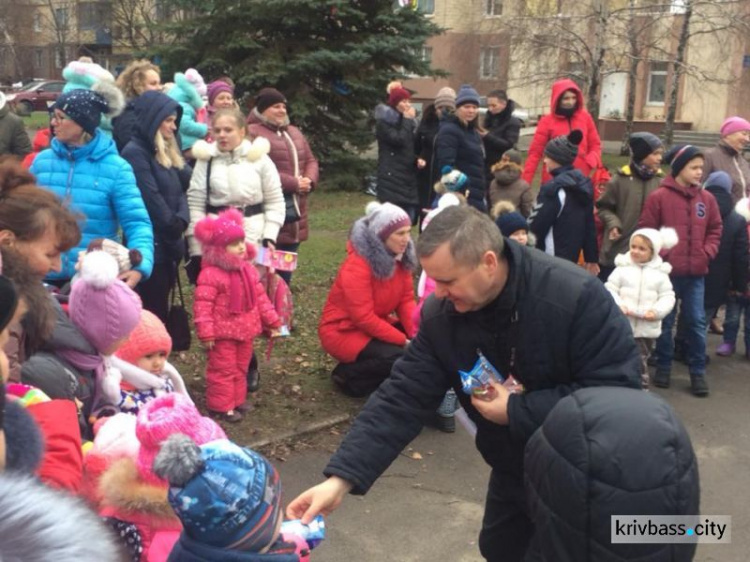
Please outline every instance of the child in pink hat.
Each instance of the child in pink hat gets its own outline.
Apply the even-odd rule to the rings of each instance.
[[[241,420],[243,412],[251,408],[247,401],[247,371],[253,351],[253,340],[266,327],[278,331],[281,321],[260,283],[258,274],[251,262],[257,252],[253,246],[245,242],[242,213],[234,208],[219,214],[217,218],[208,215],[196,225],[194,236],[201,243],[203,252],[202,269],[197,281],[194,302],[194,315],[197,334],[208,350],[208,359],[206,367],[206,404],[208,409],[225,420],[233,423]]]
[[[117,365],[123,373],[123,380],[120,384],[121,401],[117,404],[120,411],[137,415],[140,409],[146,403],[163,394],[177,392],[189,398],[183,379],[176,369],[168,360],[172,347],[172,340],[166,328],[159,318],[150,311],[142,310],[139,323],[122,346],[117,351],[115,355],[127,363]]]

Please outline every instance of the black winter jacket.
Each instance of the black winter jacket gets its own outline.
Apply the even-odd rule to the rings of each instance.
[[[399,205],[418,205],[416,156],[414,150],[414,137],[416,125],[414,120],[404,118],[402,114],[388,106],[381,104],[376,109],[376,136],[378,143],[378,156],[377,187],[378,199],[382,202],[388,202]]]
[[[748,245],[747,224],[744,218],[734,210],[732,194],[718,187],[707,187],[706,191],[712,193],[717,201],[721,215],[723,226],[719,248],[716,258],[709,263],[709,270],[705,280],[704,304],[706,308],[718,307],[726,303],[729,290],[745,292],[748,281]]]
[[[133,139],[138,122],[138,118],[136,114],[134,103],[138,98],[136,98],[127,102],[123,112],[112,120],[113,132],[113,136],[118,152],[122,153],[126,145]]]
[[[153,225],[154,235],[154,263],[168,263],[178,261],[184,256],[183,233],[189,223],[189,212],[185,193],[190,181],[191,169],[186,164],[182,169],[166,168],[156,161],[154,138],[161,123],[171,114],[177,114],[178,125],[183,110],[179,104],[167,96],[158,92],[147,92],[135,99],[134,108],[138,121],[132,140],[128,143],[122,152],[121,156],[131,164],[146,207]]]
[[[541,186],[536,205],[529,219],[530,228],[537,238],[537,248],[549,253],[545,239],[550,229],[553,228],[554,255],[572,262],[577,262],[581,249],[586,263],[598,263],[598,250],[593,210],[593,187],[590,180],[579,171],[571,166],[563,166],[552,171],[553,179]],[[561,206],[559,190],[565,190],[565,204]]]
[[[521,126],[521,122],[515,117],[512,114],[515,108],[515,102],[509,99],[506,106],[499,114],[493,114],[488,111],[485,116],[484,128],[488,131],[483,140],[485,151],[485,158],[488,177],[490,168],[501,159],[502,155],[508,150],[515,147],[519,139]]]
[[[455,115],[448,115],[440,123],[440,127],[435,141],[434,160],[433,170],[440,175],[442,170],[446,166],[456,169],[464,173],[469,178],[469,192],[468,203],[481,211],[486,211],[486,192],[488,184],[485,174],[484,151],[482,140],[473,123],[465,127]],[[441,176],[436,175],[436,181]]]
[[[505,252],[510,268],[507,284],[498,298],[480,311],[458,314],[450,301],[430,297],[423,308],[420,330],[386,380],[371,397],[325,470],[326,475],[337,475],[354,484],[353,493],[364,494],[431,417],[449,387],[455,389],[461,404],[478,429],[476,446],[488,464],[521,482],[524,445],[561,398],[581,387],[606,385],[640,388],[640,360],[629,323],[599,280],[578,267],[507,240]],[[508,404],[509,426],[501,426],[484,419],[472,405],[470,397],[462,392],[459,370],[469,370],[476,362],[478,348],[503,375],[511,372],[525,387],[525,393],[511,395]]]
[[[622,562],[627,560],[657,562],[686,562],[693,559],[697,544],[611,544],[611,515],[698,515],[700,494],[698,467],[688,434],[673,409],[655,394],[627,389],[603,388],[582,389],[559,401],[542,426],[530,439],[525,452],[525,485],[528,509],[536,531],[524,560],[551,562]]]
[[[417,157],[424,159],[427,165],[423,168],[418,170],[417,175],[418,189],[420,206],[423,208],[430,208],[435,197],[435,193],[433,187],[434,183],[440,179],[439,173],[436,175],[433,164],[434,158],[434,148],[435,138],[439,129],[439,120],[436,116],[434,119],[422,120],[417,129],[415,136],[415,152]]]

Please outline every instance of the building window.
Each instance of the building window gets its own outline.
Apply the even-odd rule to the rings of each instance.
[[[502,16],[503,4],[503,0],[484,0],[485,16],[489,17],[498,16]]]
[[[41,69],[43,65],[43,50],[41,49],[35,49],[34,54],[34,67],[37,69]]]
[[[63,29],[67,28],[68,24],[68,10],[65,8],[57,8],[55,11],[55,23],[58,28]]]
[[[499,77],[499,66],[500,47],[486,47],[481,49],[480,62],[480,79],[493,79]]]
[[[36,32],[41,32],[42,30],[42,18],[41,13],[37,12],[34,12],[33,17],[33,31]]]
[[[432,64],[433,47],[423,46],[421,50],[420,57],[423,62],[428,65]]]
[[[666,98],[666,89],[668,70],[668,62],[650,62],[648,82],[647,104],[656,105],[664,105]]]
[[[55,67],[59,69],[59,68],[63,68],[64,64],[63,63],[63,59],[62,54],[59,48],[56,48],[54,52],[55,52]]]
[[[416,5],[417,9],[422,13],[426,15],[430,15],[434,14],[435,8],[435,0],[417,0]]]

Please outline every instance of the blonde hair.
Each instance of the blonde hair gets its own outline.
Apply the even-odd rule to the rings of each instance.
[[[176,168],[180,169],[186,166],[175,137],[165,139],[161,132],[157,130],[155,137],[156,159],[158,163],[166,168]]]
[[[160,68],[149,61],[144,59],[140,59],[131,62],[122,72],[118,77],[116,83],[118,87],[122,90],[126,98],[131,99],[137,97],[145,91],[146,74],[150,69],[160,75]]]
[[[245,130],[245,123],[246,119],[243,113],[237,108],[224,108],[216,111],[212,118],[212,126],[220,118],[225,117],[229,117],[233,119],[238,129]]]

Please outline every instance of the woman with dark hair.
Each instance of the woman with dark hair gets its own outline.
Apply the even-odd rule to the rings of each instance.
[[[487,111],[484,122],[484,128],[486,132],[482,135],[485,151],[486,168],[488,173],[493,165],[499,162],[503,154],[507,151],[514,148],[518,142],[520,133],[521,123],[513,114],[515,107],[515,102],[509,98],[505,90],[493,90],[487,96]]]
[[[485,171],[484,152],[478,119],[480,100],[478,92],[471,86],[466,84],[461,86],[456,97],[456,107],[455,114],[447,116],[440,124],[439,131],[435,141],[435,171],[441,175],[453,168],[465,174],[469,180],[467,201],[470,205],[482,211],[487,211],[486,197],[487,185]]]

